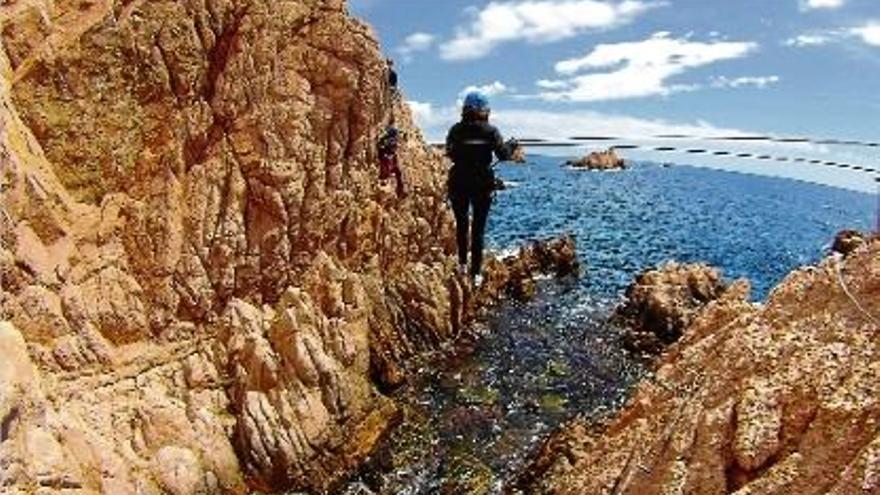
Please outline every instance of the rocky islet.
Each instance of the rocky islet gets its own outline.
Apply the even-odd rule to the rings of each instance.
[[[577,169],[604,171],[613,170],[621,170],[626,168],[626,163],[624,159],[619,156],[614,148],[603,151],[594,151],[579,159],[566,161],[566,165]]]

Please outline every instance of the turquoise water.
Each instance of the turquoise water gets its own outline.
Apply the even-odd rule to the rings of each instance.
[[[818,260],[835,233],[844,228],[867,228],[871,223],[876,200],[869,195],[791,181],[729,173],[691,167],[638,164],[626,171],[602,173],[561,169],[560,160],[542,158],[525,167],[504,167],[498,171],[513,187],[499,194],[490,218],[489,243],[498,250],[514,248],[529,239],[571,233],[577,237],[580,258],[586,269],[580,278],[541,281],[537,299],[527,304],[506,303],[473,328],[479,337],[456,343],[453,348],[421,364],[414,380],[394,395],[405,411],[405,419],[357,478],[344,488],[344,494],[501,494],[545,437],[562,422],[577,415],[596,417],[617,410],[646,370],[643,363],[623,350],[619,333],[606,320],[624,289],[641,269],[666,260],[704,261],[722,268],[729,277],[749,277],[759,299],[791,269]]]

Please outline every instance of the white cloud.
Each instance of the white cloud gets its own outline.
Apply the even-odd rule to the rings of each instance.
[[[416,100],[411,100],[407,102],[413,115],[418,121],[425,120],[429,119],[433,113],[433,106],[431,103],[415,101]]]
[[[460,103],[456,103],[448,105],[435,105],[429,102],[407,101],[416,124],[422,129],[428,139],[433,141],[438,142],[444,139],[449,128],[455,123],[460,120],[461,112],[461,107]]]
[[[543,89],[537,96],[547,101],[570,101],[583,102],[634,98],[669,94],[697,89],[695,85],[669,84],[668,80],[691,69],[722,61],[744,57],[758,48],[757,43],[716,41],[708,42],[697,42],[684,38],[670,38],[668,33],[658,33],[644,41],[599,45],[584,57],[562,61],[556,64],[555,69],[564,79],[539,81],[538,86]],[[578,76],[579,72],[605,69],[609,72],[591,72]]]
[[[778,76],[772,75],[774,76],[752,76],[740,77],[732,79],[723,76],[715,78],[712,81],[711,86],[717,88],[730,88],[753,87],[762,89],[779,82],[782,79]]]
[[[431,34],[422,32],[416,32],[406,37],[402,45],[397,48],[396,50],[403,58],[406,62],[412,60],[414,54],[418,52],[426,51],[432,47],[436,40],[435,36]]]
[[[407,103],[417,124],[423,129],[427,131],[435,128],[439,125],[445,124],[447,120],[446,116],[442,116],[437,110],[433,104],[426,102],[421,102],[412,100]]]
[[[573,135],[594,134],[639,138],[646,139],[652,136],[673,134],[688,135],[749,135],[747,132],[731,128],[724,128],[700,121],[692,123],[675,123],[660,119],[647,119],[590,111],[574,111],[556,112],[533,110],[505,110],[495,112],[493,120],[508,133],[521,137],[532,137],[558,139]]]
[[[806,47],[820,46],[835,43],[842,43],[854,39],[871,46],[880,46],[880,20],[872,20],[863,25],[844,29],[828,30],[806,34],[803,34],[785,41],[785,45],[799,48]]]
[[[860,37],[864,43],[874,46],[880,46],[880,21],[873,21],[861,27],[851,29],[851,34]]]
[[[463,89],[459,94],[456,102],[447,106],[436,106],[431,103],[412,100],[407,101],[416,123],[427,132],[437,131],[442,128],[447,128],[459,119],[462,102],[465,95],[472,91],[479,91],[490,97],[499,95],[510,91],[510,88],[500,81],[482,85],[471,85]]]
[[[469,93],[475,91],[480,92],[489,97],[499,95],[509,91],[509,89],[506,85],[499,81],[495,81],[495,82],[483,85],[471,85],[463,89],[458,95],[462,98]]]
[[[666,135],[720,136],[748,136],[762,133],[714,125],[705,121],[685,122],[672,122],[661,119],[647,119],[585,110],[551,111],[528,109],[501,109],[493,112],[492,119],[507,135],[525,138],[563,139],[570,136],[596,134],[629,138],[636,140],[651,141],[653,136]],[[459,120],[459,109],[457,105],[440,106],[410,100],[409,104],[417,121],[431,141],[445,138],[446,130]],[[771,145],[792,150],[809,150],[816,146],[802,143],[785,143]]]
[[[521,0],[506,2],[493,1],[481,10],[470,9],[470,25],[459,29],[455,37],[439,46],[441,57],[446,60],[470,60],[484,57],[501,44],[522,40],[533,43],[546,43],[573,37],[584,31],[606,29],[629,23],[637,16],[666,3],[658,1],[628,0],[617,2],[594,0]]]
[[[829,43],[833,41],[833,37],[827,34],[803,34],[789,39],[784,42],[785,46],[800,47],[821,46]]]
[[[800,4],[802,10],[807,10],[828,9],[826,10],[836,9],[841,7],[845,4],[846,0],[801,0]]]
[[[536,82],[536,84],[539,88],[551,90],[561,90],[567,88],[569,84],[565,81],[553,80],[541,79]]]

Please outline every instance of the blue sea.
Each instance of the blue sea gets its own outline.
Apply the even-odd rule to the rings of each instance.
[[[753,283],[755,299],[760,299],[792,269],[820,260],[833,236],[844,228],[866,229],[872,225],[876,199],[870,195],[793,181],[690,167],[637,163],[622,172],[590,172],[560,167],[561,159],[539,157],[525,166],[503,166],[497,171],[512,187],[498,194],[490,218],[489,243],[495,250],[513,250],[527,240],[569,233],[575,234],[584,271],[583,277],[541,281],[536,299],[528,303],[506,302],[472,328],[480,337],[455,343],[450,350],[424,365],[395,396],[405,413],[403,421],[360,473],[340,492],[346,495],[365,494],[426,495],[440,493],[520,493],[509,487],[546,437],[564,422],[576,417],[597,418],[617,412],[636,384],[651,370],[642,358],[625,351],[620,331],[609,324],[609,316],[633,277],[642,270],[668,260],[707,262],[722,269],[728,278],[748,277]]]
[[[640,270],[665,261],[705,262],[722,269],[727,278],[747,277],[753,283],[753,298],[760,300],[794,268],[820,260],[836,233],[844,228],[871,229],[878,201],[873,195],[790,180],[736,173],[689,166],[636,163],[623,172],[592,172],[559,166],[564,159],[539,156],[524,166],[500,166],[498,172],[512,187],[497,196],[488,227],[489,246],[500,250],[519,246],[524,239],[541,238],[568,232],[576,235],[581,259],[585,266],[584,289],[594,296],[614,296],[620,293]],[[865,181],[870,184],[874,178],[866,173]]]

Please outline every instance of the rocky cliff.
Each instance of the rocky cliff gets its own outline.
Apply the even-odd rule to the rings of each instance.
[[[450,217],[444,206],[445,162],[424,144],[404,105],[387,91],[381,53],[369,28],[348,16],[343,0],[11,0],[0,3],[0,189],[0,277],[0,487],[4,493],[243,493],[251,488],[324,490],[367,454],[394,418],[394,405],[377,391],[401,382],[405,358],[455,336],[468,309],[468,291],[452,274]],[[393,117],[405,133],[400,152],[409,194],[404,200],[378,180],[374,140]]]
[[[526,493],[588,494],[845,494],[880,493],[880,292],[880,239],[863,243],[845,258],[835,255],[819,265],[794,272],[772,292],[765,305],[751,304],[739,297],[717,299],[696,315],[679,342],[662,357],[655,376],[640,386],[624,411],[605,424],[574,422],[546,443],[523,483]]]

